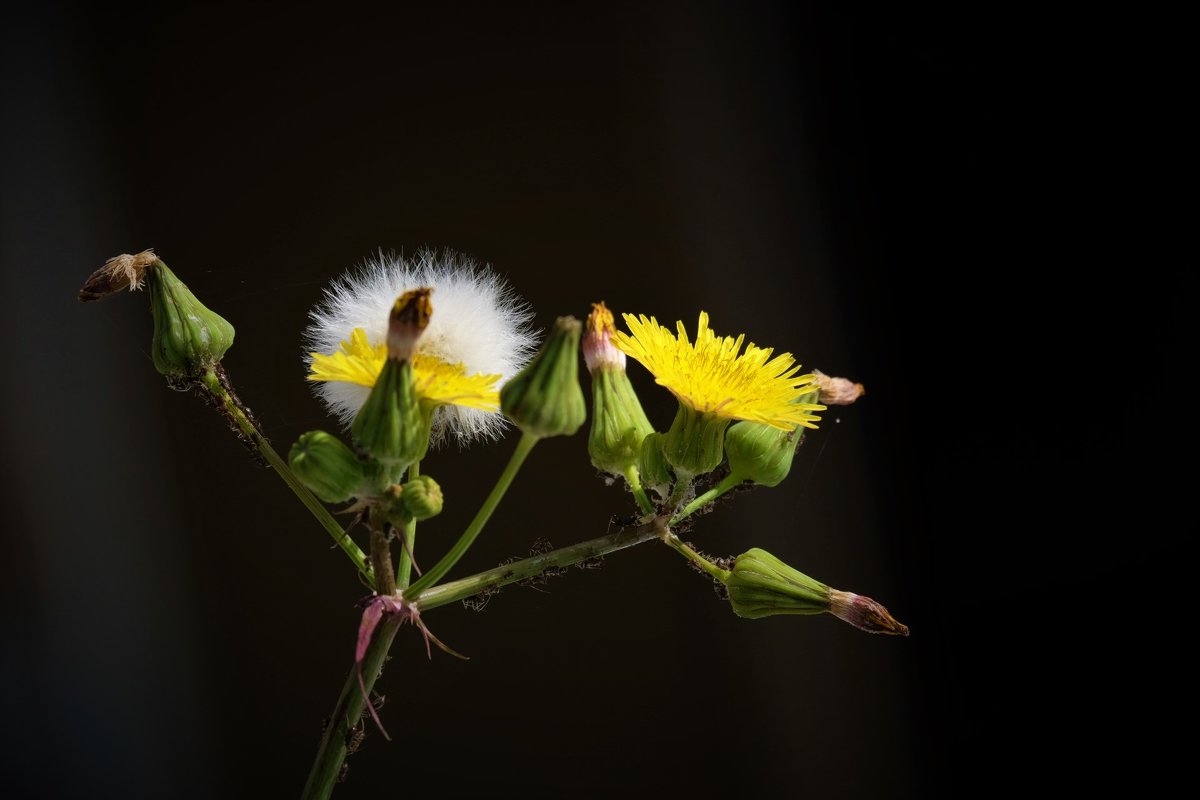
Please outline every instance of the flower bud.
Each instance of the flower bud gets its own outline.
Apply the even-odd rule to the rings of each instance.
[[[711,413],[700,412],[681,402],[675,418],[663,441],[663,454],[680,480],[689,480],[693,476],[706,474],[714,470],[723,460],[723,437],[730,420]]]
[[[587,449],[592,463],[599,470],[615,475],[625,475],[631,467],[636,466],[643,439],[653,431],[625,371],[626,356],[612,344],[611,337],[615,331],[613,315],[602,302],[594,305],[587,321],[587,330],[583,338],[582,350],[592,378],[593,398],[593,413]]]
[[[735,559],[732,569],[721,577],[727,589],[734,612],[740,617],[754,619],[781,614],[808,615],[828,612],[861,630],[873,633],[908,636],[910,629],[892,617],[885,607],[868,597],[834,589],[794,569],[762,549],[753,548]]]
[[[806,615],[827,612],[830,607],[828,586],[794,569],[761,548],[753,548],[736,558],[732,569],[724,579],[734,613],[743,618],[754,619],[781,614],[793,614]]]
[[[156,260],[144,271],[150,296],[154,327],[151,354],[156,369],[167,377],[193,377],[219,362],[234,340],[234,328],[223,318],[203,305],[161,260]]]
[[[664,434],[653,432],[644,437],[639,453],[638,466],[641,481],[644,487],[654,490],[662,499],[666,499],[669,489],[674,477],[663,453],[663,446]]]
[[[501,410],[526,433],[542,438],[575,433],[586,419],[585,401],[578,380],[578,353],[581,325],[575,317],[560,317],[542,348],[530,363],[504,386],[500,393]]]
[[[416,342],[427,325],[431,312],[428,289],[418,289],[406,293],[397,299],[390,316],[388,335],[388,357],[369,395],[352,423],[352,434],[359,447],[372,457],[386,465],[399,469],[420,460],[428,450],[432,423],[432,413],[422,408],[415,388],[411,356]]]
[[[724,446],[732,477],[739,482],[750,480],[756,484],[771,487],[777,486],[789,474],[795,453],[804,435],[805,427],[798,426],[789,431],[749,421],[740,421],[731,425],[725,434]],[[824,406],[816,405],[817,393],[812,391],[798,398],[796,402],[814,410],[823,410]]]
[[[424,520],[435,516],[441,512],[443,507],[443,495],[439,485],[434,479],[426,475],[422,475],[402,485],[400,500],[409,517],[418,520]]]
[[[364,466],[351,449],[334,436],[319,430],[305,433],[293,445],[289,453],[289,463],[292,470],[307,487],[322,500],[328,503],[342,503],[361,493],[364,487]]]

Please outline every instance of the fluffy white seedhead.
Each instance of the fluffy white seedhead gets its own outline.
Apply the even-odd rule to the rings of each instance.
[[[362,327],[373,344],[385,342],[390,311],[397,298],[406,291],[425,286],[433,287],[431,321],[418,342],[417,352],[435,356],[449,363],[462,363],[468,373],[501,374],[500,387],[529,362],[538,342],[530,326],[533,314],[527,303],[492,269],[456,252],[423,250],[409,257],[381,253],[332,282],[320,303],[310,313],[311,322],[304,334],[305,362],[311,366],[310,352],[333,354],[356,327]],[[496,439],[504,430],[508,421],[499,413],[450,405],[441,406],[434,417],[433,436],[435,445],[450,434],[463,446],[476,439]],[[348,382],[314,382],[314,391],[348,427],[366,399],[371,389]]]

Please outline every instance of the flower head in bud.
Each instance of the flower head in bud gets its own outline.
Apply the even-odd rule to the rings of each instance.
[[[781,614],[818,614],[829,610],[829,587],[792,568],[766,551],[758,548],[753,548],[735,559],[733,566],[724,579],[735,614],[743,618],[754,619]]]
[[[575,317],[561,317],[556,320],[555,325],[542,348],[530,363],[500,391],[501,406],[505,414],[525,432],[540,437],[570,435],[576,432],[586,419],[586,406],[578,378],[578,358],[581,324]]]
[[[759,485],[770,487],[778,486],[790,471],[794,455],[801,436],[801,428],[786,431],[747,421],[739,421],[729,427],[725,435],[724,447],[728,458],[731,475],[740,482],[749,480]]]
[[[451,433],[462,445],[478,438],[496,438],[506,425],[498,409],[497,389],[527,362],[536,342],[529,328],[531,312],[499,276],[459,254],[422,251],[411,259],[381,255],[334,282],[312,314],[306,337],[311,368],[309,380],[315,382],[317,394],[345,424],[353,420],[379,377],[388,355],[390,314],[398,296],[418,287],[432,287],[435,313],[428,317],[428,325],[414,346],[411,361],[416,391],[427,404],[435,407],[431,431],[436,441]]]
[[[865,388],[862,383],[857,383],[845,378],[829,376],[815,369],[813,375],[815,384],[820,390],[819,402],[829,405],[850,405],[865,394]]]
[[[323,431],[311,431],[302,435],[292,447],[289,453],[289,463],[293,472],[322,500],[329,503],[343,503],[365,490],[365,472],[364,465],[347,446],[335,437]]]
[[[592,426],[589,434],[588,449],[592,463],[599,470],[615,475],[626,475],[637,463],[642,442],[653,430],[625,372],[626,356],[611,343],[615,330],[612,314],[602,302],[594,305],[587,321],[582,347],[586,363],[592,376],[593,402]]]
[[[738,616],[753,619],[782,614],[803,615],[829,613],[867,632],[907,636],[910,630],[892,617],[882,605],[866,597],[834,589],[796,570],[764,550],[753,548],[735,559],[732,569],[720,576],[727,588],[733,609]]]
[[[156,368],[160,373],[169,377],[193,377],[219,362],[233,342],[235,333],[232,325],[223,318],[203,305],[182,281],[177,278],[161,260],[156,260],[146,271],[154,325],[151,353]]]
[[[428,475],[421,475],[403,485],[400,499],[407,514],[412,518],[418,520],[424,520],[437,515],[442,511],[444,499],[442,491],[436,481]]]

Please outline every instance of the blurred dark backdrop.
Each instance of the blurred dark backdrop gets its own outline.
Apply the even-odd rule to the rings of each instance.
[[[472,658],[426,657],[408,628],[381,683],[392,744],[371,731],[337,797],[411,793],[551,797],[795,795],[840,798],[967,797],[989,788],[1151,786],[1168,779],[1184,744],[1154,734],[1162,710],[1177,708],[1187,661],[1174,653],[1188,620],[1183,470],[1166,465],[1194,439],[1180,392],[1195,282],[1186,259],[1165,257],[1158,243],[1184,217],[1156,200],[1155,180],[1175,183],[1169,79],[1181,66],[1167,20],[860,9],[786,3],[561,4],[69,6],[53,2],[3,13],[2,162],[4,540],[0,568],[6,797],[296,797],[351,657],[361,585],[315,523],[194,398],[166,391],[147,358],[150,323],[144,295],[79,306],[77,287],[108,256],[152,246],[238,333],[225,365],[280,449],[308,428],[332,426],[304,384],[298,331],[326,281],[379,249],[456,248],[495,266],[535,307],[539,327],[594,302],[690,324],[706,308],[716,329],[793,351],[804,364],[865,381],[870,394],[857,406],[828,414],[783,487],[740,497],[702,520],[692,538],[714,554],[762,546],[830,584],[877,597],[914,630],[908,641],[864,635],[828,617],[741,621],[666,548],[645,546],[535,589],[509,588],[480,613],[450,606],[429,619],[438,636]],[[543,443],[459,575],[523,554],[541,537],[558,546],[600,534],[626,498],[594,478],[581,436]],[[469,518],[512,448],[512,440],[428,460],[452,502],[420,539],[427,562]],[[673,403],[633,366],[653,421],[668,424]]]

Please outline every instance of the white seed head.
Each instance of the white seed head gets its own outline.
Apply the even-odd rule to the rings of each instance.
[[[372,344],[386,343],[390,311],[402,293],[421,287],[432,287],[433,314],[417,345],[417,352],[451,363],[463,363],[467,373],[501,374],[500,388],[530,360],[538,341],[530,326],[533,314],[527,303],[492,269],[454,251],[421,250],[411,257],[380,253],[334,281],[310,315],[311,321],[304,334],[305,362],[311,366],[310,352],[335,353],[356,327],[363,328]],[[462,446],[476,439],[495,439],[502,433],[508,423],[500,413],[444,404],[434,416],[433,437],[435,445],[449,434]],[[370,393],[370,388],[342,381],[314,382],[314,390],[345,426],[350,424]]]

